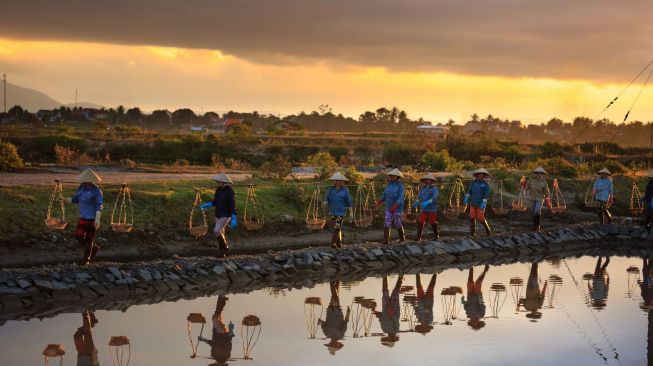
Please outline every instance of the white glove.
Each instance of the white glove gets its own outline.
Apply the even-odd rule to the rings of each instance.
[[[71,197],[68,197],[64,198],[64,201],[69,204],[73,203],[72,202],[72,198]]]
[[[101,211],[97,211],[96,213],[95,222],[95,226],[97,230],[100,226],[101,222]]]

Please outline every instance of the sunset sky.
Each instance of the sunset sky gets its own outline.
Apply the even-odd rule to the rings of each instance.
[[[444,122],[450,118],[462,123],[473,113],[539,123],[556,116],[567,120],[580,115],[595,117],[653,57],[653,22],[649,21],[653,5],[648,1],[537,1],[509,0],[459,1],[422,0],[396,1],[207,0],[197,1],[151,0],[83,0],[67,1],[24,0],[1,2],[0,12],[5,15],[0,23],[0,72],[6,72],[12,83],[41,91],[62,102],[73,102],[75,88],[79,89],[79,99],[107,106],[139,106],[146,111],[186,106],[198,111],[252,110],[285,114],[314,110],[321,104],[330,104],[336,112],[355,117],[363,111],[394,105],[409,112],[409,117]],[[633,85],[604,116],[620,122],[642,86]],[[653,92],[648,86],[631,114],[631,119],[653,120]],[[638,79],[641,84],[648,75],[648,70]]]

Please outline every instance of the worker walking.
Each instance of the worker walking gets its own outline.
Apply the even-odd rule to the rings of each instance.
[[[348,209],[353,222],[352,199],[349,190],[344,185],[344,183],[349,180],[340,172],[335,172],[330,178],[334,185],[327,190],[324,203],[329,206],[329,213],[333,226],[333,231],[331,245],[334,248],[338,248],[342,247],[342,225]]]
[[[420,179],[423,184],[418,193],[418,199],[413,205],[422,209],[418,219],[418,223],[416,240],[422,240],[423,229],[427,221],[433,229],[435,241],[439,239],[439,234],[437,208],[437,202],[439,191],[435,184],[437,179],[430,172]]]
[[[474,237],[476,232],[476,222],[477,220],[481,222],[485,229],[487,237],[491,235],[491,229],[485,217],[485,211],[490,191],[490,187],[487,179],[490,174],[486,169],[481,168],[473,172],[474,179],[470,185],[467,193],[464,198],[464,203],[469,206],[470,224],[470,236]]]
[[[205,210],[215,206],[215,220],[214,233],[218,239],[219,249],[218,257],[226,257],[229,253],[229,247],[225,235],[225,230],[228,224],[232,230],[237,227],[237,220],[235,194],[231,184],[233,184],[232,180],[224,173],[221,173],[211,178],[218,183],[213,200],[202,204],[200,207]]]
[[[547,173],[542,167],[538,167],[533,170],[533,175],[527,183],[526,189],[528,193],[528,196],[531,202],[531,210],[533,218],[533,231],[539,231],[541,223],[541,213],[543,205],[551,206],[550,199],[550,192],[549,187],[544,177]]]
[[[84,249],[83,259],[79,264],[86,265],[92,262],[101,248],[95,242],[95,235],[100,226],[103,207],[103,194],[97,184],[103,180],[91,169],[87,169],[79,175],[78,180],[81,184],[73,196],[66,199],[68,203],[78,204],[80,211],[79,219],[77,227],[75,231],[75,236],[79,243]]]
[[[401,181],[404,177],[402,173],[397,169],[394,169],[388,173],[388,182],[380,199],[376,202],[377,209],[381,204],[385,202],[384,234],[383,244],[388,244],[390,240],[390,230],[393,225],[397,230],[399,238],[399,242],[405,241],[405,234],[402,222],[402,215],[404,203],[404,196],[405,190],[404,185]]]
[[[614,198],[613,183],[611,177],[611,173],[606,167],[598,172],[599,177],[595,180],[593,188],[593,196],[599,203],[599,220],[600,224],[611,223],[612,221],[612,216],[608,209],[612,205]]]

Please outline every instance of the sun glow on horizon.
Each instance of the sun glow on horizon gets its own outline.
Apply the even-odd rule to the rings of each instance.
[[[335,65],[324,62],[280,65],[260,64],[215,50],[178,48],[146,45],[120,45],[96,43],[0,39],[0,72],[7,72],[10,81],[18,85],[39,90],[64,103],[69,102],[75,87],[80,91],[80,100],[94,102],[108,107],[118,105],[139,106],[144,110],[186,108],[210,110],[272,111],[283,115],[314,110],[319,104],[329,104],[339,113],[357,118],[362,112],[384,106],[396,106],[407,111],[412,119],[421,117],[434,122],[446,122],[449,118],[463,124],[473,112],[483,116],[489,114],[505,119],[517,119],[527,123],[542,123],[553,117],[569,120],[576,116],[593,117],[624,88],[624,84],[544,78],[511,78],[493,75],[468,75],[445,72],[420,73],[416,72],[392,72],[382,67],[366,67],[358,65]],[[641,86],[634,85],[604,117],[620,122]],[[645,90],[630,119],[647,121],[653,113],[653,93]]]

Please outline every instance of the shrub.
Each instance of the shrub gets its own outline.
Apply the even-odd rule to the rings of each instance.
[[[333,156],[336,161],[340,161],[343,157],[346,157],[349,153],[349,152],[348,148],[344,147],[336,146],[332,146],[334,147],[329,147],[327,150],[331,156]]]
[[[336,162],[332,156],[327,152],[319,152],[319,153],[312,155],[308,157],[308,165],[315,168],[321,179],[324,179],[330,175],[335,171],[338,166]]]
[[[578,166],[562,158],[558,157],[547,159],[539,159],[535,162],[528,164],[528,169],[532,170],[538,166],[541,166],[551,175],[566,177],[571,178],[578,177],[580,173]]]
[[[405,145],[398,143],[394,143],[385,147],[383,154],[383,159],[389,162],[389,164],[397,166],[404,165],[408,165],[415,164],[419,162],[424,150]]]
[[[345,168],[342,172],[349,181],[349,183],[358,185],[363,183],[364,182],[364,178],[362,174],[357,170],[355,166],[347,166],[349,167]]]
[[[263,163],[259,168],[258,174],[257,174],[260,178],[267,179],[283,180],[286,177],[291,173],[292,164],[288,160],[286,157],[279,155],[275,155],[272,160],[268,160]]]
[[[431,171],[448,171],[449,163],[451,159],[447,150],[443,150],[439,151],[429,150],[423,154],[421,158],[421,162]]]
[[[86,153],[81,153],[65,146],[55,145],[54,149],[57,163],[65,165],[66,164],[72,164],[89,163],[94,160]]]
[[[603,162],[596,164],[595,168],[597,168],[597,171],[604,167],[608,169],[612,174],[618,173],[618,174],[627,172],[629,169],[618,161],[614,160],[607,160]],[[600,166],[601,168],[598,168]]]
[[[9,142],[4,142],[0,140],[0,170],[18,169],[23,167],[23,161],[19,155],[17,149],[15,145]]]

